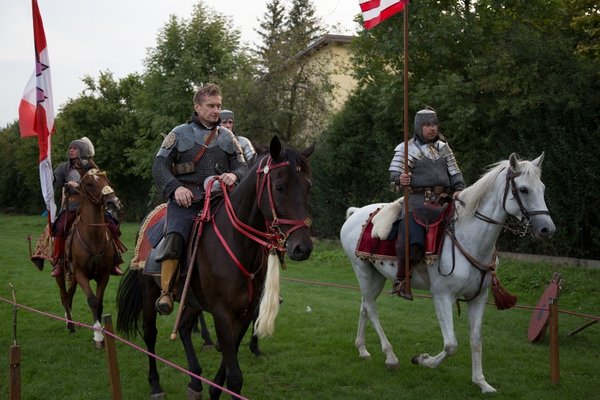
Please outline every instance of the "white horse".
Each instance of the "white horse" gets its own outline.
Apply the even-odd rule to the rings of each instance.
[[[509,159],[495,164],[474,184],[461,192],[455,204],[454,231],[448,230],[438,259],[430,267],[423,264],[415,265],[412,270],[411,287],[430,290],[444,341],[444,348],[438,355],[421,354],[413,357],[412,363],[436,369],[447,357],[457,352],[457,341],[454,330],[452,306],[459,299],[465,299],[468,305],[468,313],[472,362],[472,382],[478,385],[484,393],[497,391],[485,381],[482,369],[482,349],[481,328],[484,310],[492,277],[497,284],[494,271],[498,263],[495,247],[498,236],[503,228],[524,235],[528,229],[536,237],[547,237],[554,233],[555,226],[547,210],[544,198],[544,185],[541,180],[541,166],[544,154],[532,161],[520,161],[514,152]],[[388,367],[396,367],[399,363],[380,323],[375,299],[380,295],[387,279],[394,281],[398,265],[397,261],[374,260],[367,257],[359,257],[355,253],[363,227],[370,215],[385,204],[373,204],[358,208],[350,208],[340,234],[342,247],[350,260],[359,282],[362,296],[357,333],[355,344],[361,358],[371,358],[366,348],[365,330],[368,317],[379,337]],[[505,222],[510,214],[521,221],[517,226]],[[380,212],[398,205],[395,201]]]

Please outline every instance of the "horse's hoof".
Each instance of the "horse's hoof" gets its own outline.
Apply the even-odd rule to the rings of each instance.
[[[161,393],[152,394],[150,395],[150,399],[153,400],[161,400],[166,398],[166,396],[164,392],[159,392]]]
[[[411,362],[412,364],[416,365],[420,365],[419,359],[420,361],[420,356],[418,355],[416,355],[412,357]]]
[[[97,342],[99,341],[94,341],[95,345],[96,348],[99,349],[103,349],[105,346],[105,342],[103,341]]]
[[[394,363],[386,363],[386,367],[390,370],[394,370],[399,368],[400,367],[400,363],[398,362]]]
[[[187,394],[187,399],[190,400],[202,400],[202,391],[200,391],[198,392],[188,387]]]
[[[215,347],[214,344],[203,344],[202,349],[202,351],[211,351],[216,348]]]

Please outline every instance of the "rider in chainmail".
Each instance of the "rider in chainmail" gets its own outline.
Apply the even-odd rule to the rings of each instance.
[[[250,140],[247,138],[236,133],[235,128],[235,123],[234,112],[230,110],[221,110],[221,125],[233,132],[238,140],[243,151],[244,157],[247,163],[250,164],[254,159],[256,155],[256,152]]]
[[[51,276],[58,277],[63,274],[66,262],[65,257],[65,243],[76,217],[80,204],[80,196],[78,189],[81,178],[92,168],[99,169],[92,159],[95,154],[95,150],[91,141],[86,136],[69,142],[68,155],[69,160],[59,165],[54,171],[54,192],[61,195],[61,209],[52,227],[53,245],[52,269]],[[105,219],[108,227],[115,241],[120,237],[120,230],[118,226],[118,220],[112,215],[105,213]],[[120,249],[115,245],[115,256],[114,263],[109,274],[119,276],[123,274],[118,265],[123,262]],[[43,259],[32,256],[32,260],[38,269],[43,270]]]
[[[412,213],[415,208],[427,203],[435,203],[442,197],[448,195],[456,196],[465,186],[464,178],[458,166],[452,150],[438,130],[438,123],[437,116],[434,110],[427,108],[420,111],[415,115],[414,126],[414,136],[408,142],[408,171],[405,171],[404,160],[404,143],[400,143],[394,150],[394,155],[389,167],[392,190],[396,192],[400,191],[402,186],[410,186],[409,210],[410,265],[418,262],[424,257],[425,228],[415,222]],[[392,293],[409,300],[413,298],[410,288],[406,287],[405,280],[411,277],[405,277],[404,258],[404,224],[401,222],[399,239],[396,246],[399,259],[397,276]]]
[[[152,171],[153,178],[159,191],[168,202],[164,239],[157,250],[156,261],[161,262],[161,295],[156,303],[156,310],[162,314],[170,314],[173,308],[172,289],[175,283],[173,278],[184,255],[186,245],[194,219],[202,210],[204,196],[207,184],[210,178],[218,176],[220,181],[213,186],[213,191],[221,184],[231,186],[237,183],[245,173],[247,168],[239,143],[231,131],[220,126],[221,95],[220,88],[213,84],[207,84],[196,92],[194,99],[194,112],[190,121],[174,128],[165,138],[154,160]]]

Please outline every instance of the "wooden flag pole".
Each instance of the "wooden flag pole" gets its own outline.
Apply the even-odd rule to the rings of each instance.
[[[21,400],[21,351],[20,347],[17,343],[17,312],[18,310],[14,288],[12,283],[8,283],[11,289],[13,300],[13,344],[10,350],[9,363],[9,400]]]
[[[404,86],[404,143],[404,172],[409,173],[408,164],[408,133],[409,121],[408,114],[409,110],[408,89],[408,32],[408,1],[407,1],[404,8],[404,62],[403,87]],[[404,197],[403,201],[404,209],[404,237],[405,241],[404,246],[404,253],[405,283],[407,292],[410,292],[410,267],[409,234],[409,219],[408,215],[409,205],[409,186],[404,186]]]

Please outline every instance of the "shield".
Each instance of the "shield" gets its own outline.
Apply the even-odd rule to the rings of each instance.
[[[550,283],[540,298],[531,318],[528,330],[528,340],[533,343],[541,340],[544,336],[549,322],[550,310],[550,306],[552,299],[558,299],[562,280],[559,274],[555,273]]]

